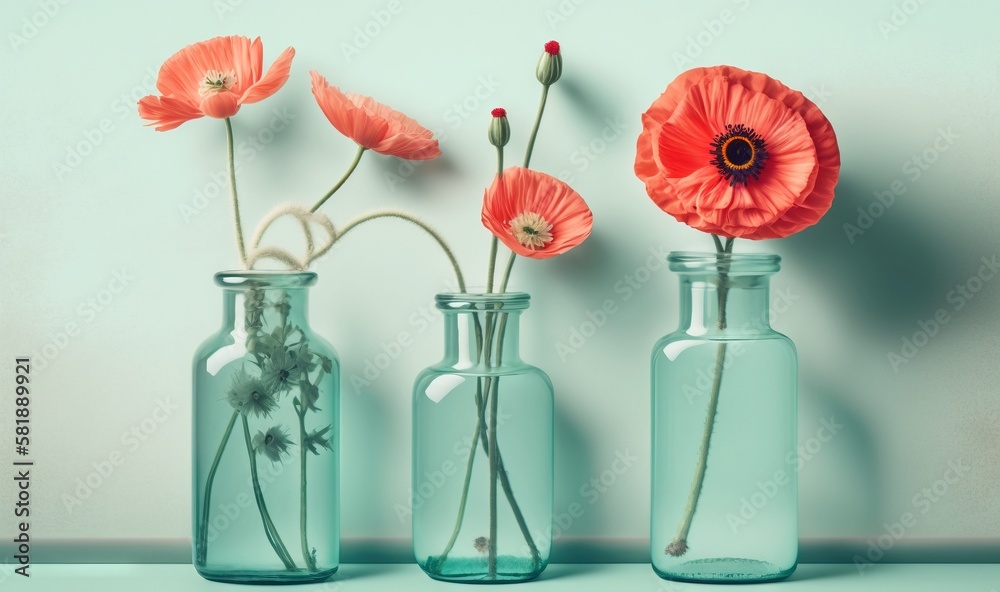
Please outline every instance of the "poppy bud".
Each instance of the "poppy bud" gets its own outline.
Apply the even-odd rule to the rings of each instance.
[[[560,44],[556,41],[550,41],[545,44],[543,53],[536,68],[536,77],[543,85],[547,86],[553,84],[560,78],[562,70],[562,59],[560,51]]]
[[[488,132],[489,142],[496,147],[503,147],[510,141],[510,126],[506,116],[506,111],[502,108],[495,108],[492,112],[492,118],[489,125]]]

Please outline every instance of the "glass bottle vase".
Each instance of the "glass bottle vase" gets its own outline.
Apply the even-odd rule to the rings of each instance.
[[[548,564],[552,535],[553,489],[553,389],[547,374],[521,360],[518,352],[519,318],[530,302],[528,294],[439,294],[435,302],[442,313],[445,332],[444,359],[421,372],[415,381],[413,407],[413,549],[417,563],[433,579],[461,582],[488,583],[528,581],[538,576]]]
[[[698,582],[757,582],[783,579],[795,570],[797,559],[797,355],[793,342],[770,327],[769,280],[780,269],[778,255],[687,253],[674,252],[668,256],[669,266],[680,278],[680,323],[678,329],[661,339],[653,348],[651,369],[652,405],[651,552],[653,569],[664,579]]]
[[[201,345],[195,356],[193,374],[193,563],[198,572],[209,580],[249,583],[303,583],[327,580],[339,568],[339,360],[332,346],[310,329],[307,318],[307,289],[316,282],[316,273],[249,272],[220,272],[214,277],[223,294],[223,327]]]

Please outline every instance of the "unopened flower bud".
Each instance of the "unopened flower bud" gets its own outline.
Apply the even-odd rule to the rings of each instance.
[[[547,86],[552,84],[560,78],[562,70],[562,60],[559,43],[553,40],[546,43],[544,47],[544,51],[536,67],[536,77],[542,84]]]
[[[492,118],[488,130],[488,135],[490,143],[497,147],[503,147],[510,141],[510,126],[506,116],[506,110],[498,107],[492,110]]]

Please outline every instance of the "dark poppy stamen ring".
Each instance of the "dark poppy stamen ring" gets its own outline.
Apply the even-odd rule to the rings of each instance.
[[[716,167],[721,175],[733,186],[737,184],[747,184],[750,178],[757,179],[763,170],[768,156],[765,141],[752,129],[742,124],[736,125],[728,124],[724,133],[720,133],[715,136],[712,143],[710,153],[714,155],[710,163]]]

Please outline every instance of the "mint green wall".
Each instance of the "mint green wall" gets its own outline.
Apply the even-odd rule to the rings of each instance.
[[[313,201],[336,181],[354,150],[325,120],[309,93],[308,69],[315,68],[346,90],[370,94],[439,132],[444,158],[414,168],[372,153],[327,210],[336,224],[374,207],[404,207],[436,225],[452,243],[474,284],[483,282],[489,239],[479,220],[482,192],[493,176],[494,156],[485,136],[489,108],[506,106],[514,129],[512,162],[524,145],[540,92],[532,71],[544,41],[558,38],[565,52],[564,78],[553,88],[532,165],[569,179],[595,210],[595,234],[580,248],[559,260],[518,262],[512,284],[534,298],[523,320],[523,355],[550,373],[557,391],[557,513],[578,501],[586,511],[567,525],[565,536],[600,541],[648,535],[648,355],[652,343],[676,324],[676,282],[658,263],[670,249],[710,249],[711,241],[658,211],[631,172],[640,114],[676,74],[690,66],[726,63],[769,73],[817,100],[836,127],[844,158],[836,205],[819,226],[788,240],[736,247],[778,252],[786,259],[775,281],[775,325],[796,340],[801,356],[801,534],[808,538],[865,540],[910,511],[918,517],[906,540],[994,537],[1000,528],[997,339],[999,280],[983,282],[975,295],[956,292],[999,254],[996,157],[1000,52],[995,30],[1000,7],[988,2],[917,0],[642,2],[555,0],[496,3],[391,1],[359,3],[241,1],[99,2],[6,1],[0,9],[0,130],[0,323],[0,384],[11,385],[13,355],[58,350],[34,381],[35,535],[40,538],[179,539],[189,535],[189,365],[192,351],[218,324],[222,299],[210,276],[236,262],[224,183],[225,136],[222,122],[202,119],[162,135],[144,127],[133,109],[165,57],[189,43],[221,34],[261,35],[268,64],[288,44],[297,47],[291,80],[274,98],[243,109],[235,120],[237,143],[257,135],[260,149],[245,145],[239,157],[247,227],[280,200]],[[411,523],[395,509],[409,499],[410,381],[441,353],[441,322],[421,316],[450,281],[446,260],[423,235],[390,221],[351,235],[317,266],[322,280],[312,293],[312,323],[339,349],[345,373],[343,401],[343,519],[345,537],[407,537]],[[940,310],[949,320],[895,370],[888,357]],[[78,484],[116,453],[122,461],[88,498],[67,506]],[[361,389],[351,386],[404,332],[413,341]],[[609,299],[617,309],[592,335],[587,315]],[[932,491],[951,463],[967,466],[957,483]],[[0,433],[7,433],[13,404],[0,395]],[[895,190],[890,206],[881,207],[875,193]],[[2,480],[0,500],[13,500],[12,483]],[[11,516],[3,511],[0,532],[10,532]],[[859,208],[879,215],[859,221]],[[13,460],[5,440],[0,459]]]

